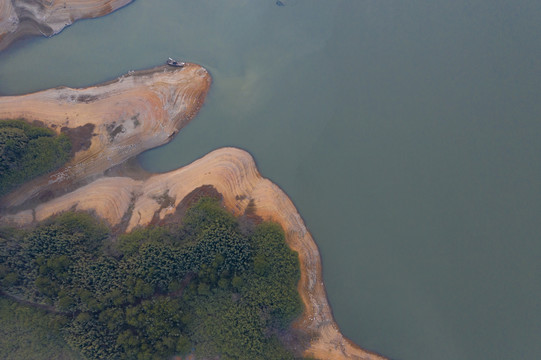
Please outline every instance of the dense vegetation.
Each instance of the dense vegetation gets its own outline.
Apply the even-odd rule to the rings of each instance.
[[[70,156],[71,146],[69,138],[65,135],[55,136],[55,132],[47,128],[32,125],[21,120],[0,120],[0,196],[4,194],[16,186],[35,177],[51,171],[57,168],[66,162]]]
[[[68,344],[89,359],[163,359],[175,354],[194,353],[199,356],[219,355],[223,359],[289,359],[295,357],[280,344],[279,338],[286,333],[290,322],[301,313],[301,303],[296,288],[300,273],[297,255],[287,247],[282,229],[277,224],[265,223],[258,225],[252,233],[243,235],[235,218],[224,210],[216,200],[202,199],[189,209],[181,226],[173,228],[158,227],[143,229],[113,239],[107,227],[85,214],[67,213],[29,232],[3,231],[0,235],[0,280],[3,291],[11,296],[47,306],[56,313],[54,322]]]
[[[4,298],[0,298],[0,317],[1,321],[0,332],[0,355],[3,360],[38,359],[73,360],[82,359],[73,351],[72,351],[62,338],[61,334],[55,330],[55,324],[57,324],[58,316],[33,307],[19,304],[11,300]]]

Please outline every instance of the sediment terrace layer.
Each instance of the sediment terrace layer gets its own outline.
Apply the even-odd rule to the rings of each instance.
[[[39,121],[59,133],[63,132],[71,137],[75,153],[72,159],[62,168],[51,174],[27,183],[23,187],[1,199],[0,205],[4,208],[18,206],[30,199],[42,196],[54,196],[57,192],[100,175],[106,170],[146,150],[166,143],[194,116],[201,107],[211,83],[211,77],[203,67],[195,64],[188,64],[183,68],[163,66],[149,70],[132,72],[106,84],[80,89],[62,87],[20,96],[0,97],[0,119],[10,119],[23,118],[29,121]]]
[[[102,16],[110,13],[132,2],[134,0],[22,0],[0,0],[0,51],[2,51],[15,41],[20,38],[31,35],[37,35],[52,36],[58,33],[67,26],[71,25],[74,21],[85,18],[93,18]]]
[[[255,214],[266,220],[278,222],[285,230],[287,242],[292,249],[298,252],[301,265],[301,279],[299,285],[299,291],[305,306],[305,311],[295,326],[317,336],[305,354],[321,359],[384,359],[379,356],[362,350],[342,335],[333,319],[322,280],[320,256],[317,247],[292,202],[280,188],[260,175],[251,156],[247,152],[233,148],[222,148],[211,153],[187,166],[168,173],[153,175],[146,180],[139,181],[124,177],[103,177],[75,191],[40,205],[32,209],[4,217],[3,221],[22,225],[43,220],[55,214],[72,209],[93,211],[114,226],[127,221],[128,231],[138,226],[145,226],[158,217],[160,219],[173,214],[182,200],[195,189],[205,185],[213,186],[223,197],[225,206],[238,215],[245,212],[249,204],[251,210],[255,206]],[[164,195],[174,199],[174,206],[163,208]]]

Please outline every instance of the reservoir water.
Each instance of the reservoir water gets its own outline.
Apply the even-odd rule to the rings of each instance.
[[[104,18],[78,22],[54,38],[26,40],[0,55],[0,93],[4,95],[24,93],[61,85],[76,87],[102,82],[128,71],[162,64],[169,56],[203,65],[213,74],[213,86],[201,113],[169,144],[141,155],[139,160],[148,171],[165,171],[178,168],[221,146],[238,146],[253,154],[263,175],[280,185],[295,203],[321,250],[324,278],[334,315],[344,334],[362,346],[396,359],[540,359],[541,355],[541,26],[541,2],[530,0],[452,1],[284,0],[281,8],[272,0],[195,1],[167,0],[139,0]]]

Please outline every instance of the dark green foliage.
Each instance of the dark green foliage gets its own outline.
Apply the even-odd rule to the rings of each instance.
[[[91,313],[85,312],[77,315],[70,323],[65,331],[65,339],[74,349],[78,349],[87,359],[120,359],[119,353],[121,352],[120,347],[116,341],[117,335],[115,331],[110,331],[104,322],[100,321],[98,315]]]
[[[62,316],[46,313],[45,311],[32,307],[18,304],[11,300],[4,298],[0,298],[0,317],[1,321],[0,332],[0,358],[7,360],[48,360],[52,359],[65,360],[75,360],[81,358],[77,354],[70,349],[63,339],[61,334],[58,329],[67,320]]]
[[[187,299],[193,310],[194,318],[190,325],[190,330],[197,354],[203,357],[219,354],[222,359],[277,359],[293,359],[292,355],[282,347],[266,325],[266,320],[263,316],[260,308],[226,291],[218,291],[211,297],[194,296]]]
[[[183,226],[181,237],[186,239],[194,241],[198,234],[213,225],[222,225],[227,228],[234,228],[238,226],[234,217],[229,213],[223,209],[217,201],[211,198],[201,198],[197,204],[188,210],[183,220],[184,228]]]
[[[31,125],[21,120],[0,120],[0,196],[6,193],[13,188],[33,178],[51,171],[59,167],[67,161],[70,155],[71,145],[69,138],[65,135],[55,136],[55,132],[49,129]]]
[[[177,299],[168,297],[160,297],[150,300],[146,300],[137,305],[126,308],[125,323],[125,330],[118,337],[117,342],[124,350],[128,358],[135,358],[140,355],[140,350],[144,348],[147,355],[143,358],[151,358],[162,359],[173,352],[186,350],[182,339],[187,337],[183,334],[184,326],[182,321],[183,315],[183,303]]]
[[[9,285],[11,293],[29,300],[49,304],[59,300],[59,295],[63,296],[62,307],[68,305],[68,296],[75,302],[78,298],[73,293],[73,288],[84,284],[93,273],[80,271],[80,267],[100,263],[95,261],[94,257],[98,255],[99,249],[107,235],[107,228],[89,216],[83,213],[68,213],[57,217],[54,221],[39,227],[23,236],[17,241],[0,240],[1,249],[0,254],[0,263],[2,267],[0,271],[0,280],[4,287]],[[13,274],[17,274],[17,280],[13,281]]]
[[[246,284],[243,288],[250,302],[269,312],[273,320],[278,327],[286,327],[288,323],[301,313],[301,301],[296,286],[300,278],[299,261],[296,253],[284,245],[285,236],[280,226],[272,223],[265,223],[257,227],[252,239],[255,248],[254,269],[255,274],[246,277]]]
[[[67,342],[89,359],[163,359],[174,354],[183,354],[193,351],[202,356],[220,355],[222,359],[287,359],[293,356],[278,342],[277,337],[301,311],[301,303],[296,288],[299,277],[298,256],[286,246],[282,229],[275,224],[261,224],[253,234],[243,235],[235,219],[214,200],[204,199],[188,210],[182,228],[154,228],[140,229],[114,240],[109,236],[106,228],[87,214],[67,213],[24,234],[0,231],[0,281],[4,292],[66,314],[70,320],[62,328]],[[112,241],[115,246],[105,246]],[[113,255],[107,251],[114,248]]]
[[[138,252],[141,245],[148,243],[171,244],[174,242],[174,237],[171,236],[170,230],[164,227],[157,227],[151,226],[151,227],[139,229],[130,233],[121,235],[117,240],[115,247],[117,251],[126,256],[131,256]]]

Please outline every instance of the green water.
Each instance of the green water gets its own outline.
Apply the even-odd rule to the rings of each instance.
[[[541,359],[541,143],[541,1],[368,1],[282,0],[287,6],[277,7],[272,0],[203,1],[137,0],[131,5],[105,18],[79,22],[55,38],[26,41],[0,55],[0,94],[17,94],[60,85],[83,86],[111,79],[129,70],[159,65],[169,56],[202,64],[212,72],[214,83],[202,112],[170,144],[139,156],[145,169],[164,172],[186,164],[216,148],[227,145],[244,148],[253,154],[263,175],[278,183],[293,199],[320,248],[324,267],[324,278],[334,315],[344,334],[366,348],[400,359]]]

